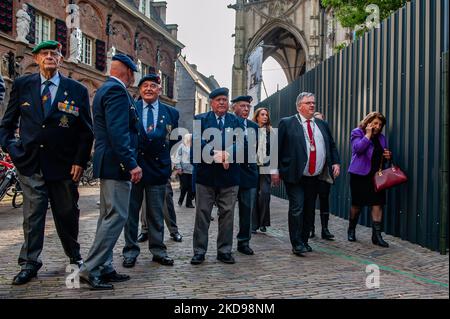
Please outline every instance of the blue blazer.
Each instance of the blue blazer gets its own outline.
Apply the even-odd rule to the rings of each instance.
[[[258,167],[256,163],[256,156],[258,141],[258,131],[259,127],[256,123],[247,119],[247,133],[250,138],[246,138],[244,144],[244,162],[240,164],[240,188],[257,188],[258,182],[259,172]],[[244,123],[244,119],[239,118],[242,128],[245,129]],[[249,146],[249,141],[257,144]]]
[[[143,176],[142,181],[147,184],[152,185],[165,185],[171,174],[171,163],[170,150],[177,140],[170,140],[170,135],[173,129],[178,128],[179,112],[174,108],[159,102],[159,108],[156,128],[148,135],[142,123],[143,101],[139,100],[136,105],[139,117],[139,145],[138,164],[143,170]]]
[[[306,141],[303,128],[300,125],[295,115],[282,119],[281,120],[278,126],[278,165],[280,177],[284,182],[293,183],[298,183],[302,177],[308,159]],[[323,169],[328,169],[329,176],[333,176],[332,171],[332,165],[341,163],[335,143],[328,125],[326,122],[319,119],[314,119],[321,132],[325,141],[326,155],[326,165]]]
[[[2,148],[9,153],[15,165],[20,173],[25,176],[30,176],[41,170],[46,180],[63,180],[73,178],[70,174],[72,165],[78,165],[85,168],[90,156],[93,142],[92,121],[88,91],[83,85],[76,81],[65,77],[60,74],[60,83],[51,109],[47,116],[44,115],[41,99],[41,82],[40,73],[20,77],[14,81],[10,97],[9,103],[0,126],[0,140]],[[15,131],[19,127],[20,138],[16,139]]]
[[[94,122],[94,133],[96,140],[95,145],[93,162],[94,176],[97,178],[119,180],[130,180],[130,176],[129,171],[137,167],[138,125],[138,119],[133,99],[125,88],[116,80],[112,78],[108,78],[106,82],[99,88],[94,98],[93,106]]]
[[[218,163],[206,163],[202,158],[200,163],[194,163],[195,165],[196,176],[195,177],[196,183],[207,186],[224,188],[228,187],[237,186],[240,184],[240,170],[239,165],[236,161],[236,158],[232,159],[235,160],[230,165],[228,170],[224,169],[222,164]],[[212,111],[195,116],[195,120],[200,121],[201,127],[200,137],[194,128],[193,143],[191,154],[191,159],[195,160],[194,151],[198,150],[196,143],[201,145],[201,152],[203,152],[204,147],[208,146],[208,143],[212,142],[213,138],[206,137],[206,139],[203,138],[203,132],[209,128],[219,128],[214,112]],[[236,137],[229,141],[229,145],[225,145],[225,135],[227,130],[233,130],[237,128],[242,128],[242,126],[238,119],[234,114],[226,113],[224,124],[224,129],[222,133],[222,141],[220,149],[213,149],[216,150],[227,150],[235,155],[239,145],[236,145]],[[211,149],[211,154],[214,152]]]

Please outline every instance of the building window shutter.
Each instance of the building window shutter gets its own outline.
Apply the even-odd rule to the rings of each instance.
[[[57,19],[56,18],[55,25],[56,30],[55,35],[55,40],[61,43],[62,47],[62,55],[66,57],[67,47],[67,32],[68,30],[65,21]]]
[[[8,32],[12,31],[12,27],[13,21],[12,23],[13,17],[13,5],[12,0],[0,0],[0,31]]]
[[[30,24],[30,28],[28,36],[26,38],[31,44],[35,44],[36,40],[35,35],[36,37],[36,9],[29,4],[26,5],[28,5],[28,9],[27,12],[30,16],[31,20]]]
[[[105,42],[100,40],[96,40],[96,69],[103,72],[105,70],[106,64],[106,51]]]

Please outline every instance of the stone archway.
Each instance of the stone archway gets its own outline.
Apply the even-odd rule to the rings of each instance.
[[[236,10],[235,51],[233,70],[233,80],[232,95],[235,96],[246,93],[247,89],[246,69],[248,56],[264,40],[263,61],[272,56],[279,63],[283,70],[289,83],[293,81],[308,70],[316,66],[320,61],[320,38],[319,34],[320,6],[320,0],[236,0],[235,4],[228,7]]]

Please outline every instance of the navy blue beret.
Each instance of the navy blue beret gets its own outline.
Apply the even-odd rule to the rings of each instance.
[[[218,96],[223,96],[221,95],[228,97],[229,93],[229,89],[224,87],[222,87],[214,90],[209,94],[209,98],[212,99],[216,98]]]
[[[233,103],[234,103],[238,102],[243,101],[250,103],[252,102],[253,98],[250,96],[239,96],[230,101]]]
[[[138,88],[139,87],[146,81],[149,81],[154,82],[158,84],[162,83],[160,78],[159,75],[152,73],[147,75],[143,77],[142,77],[138,84]]]
[[[119,61],[126,65],[129,68],[134,72],[138,72],[137,66],[136,65],[130,57],[124,54],[117,54],[112,57],[112,61]]]

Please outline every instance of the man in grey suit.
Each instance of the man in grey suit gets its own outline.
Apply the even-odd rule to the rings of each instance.
[[[133,99],[126,89],[134,82],[134,72],[138,70],[133,61],[126,55],[119,54],[112,57],[110,77],[96,93],[93,104],[95,145],[93,164],[95,177],[100,179],[100,213],[95,238],[86,260],[80,269],[80,280],[90,285],[93,290],[102,290],[113,289],[111,282],[120,282],[128,280],[130,276],[117,273],[113,265],[113,249],[127,221],[132,183],[138,183],[142,177],[142,170],[137,163],[138,129],[137,125],[138,121]]]
[[[279,174],[272,175],[273,184],[279,184],[281,178],[285,184],[289,201],[289,207],[288,218],[290,239],[294,254],[303,257],[305,252],[311,252],[312,248],[308,244],[309,232],[314,217],[315,203],[319,188],[319,180],[325,178],[336,178],[340,172],[339,157],[336,146],[327,123],[319,119],[314,119],[315,107],[315,97],[313,93],[303,92],[297,96],[296,104],[298,113],[290,117],[281,119],[278,128],[278,162]]]

